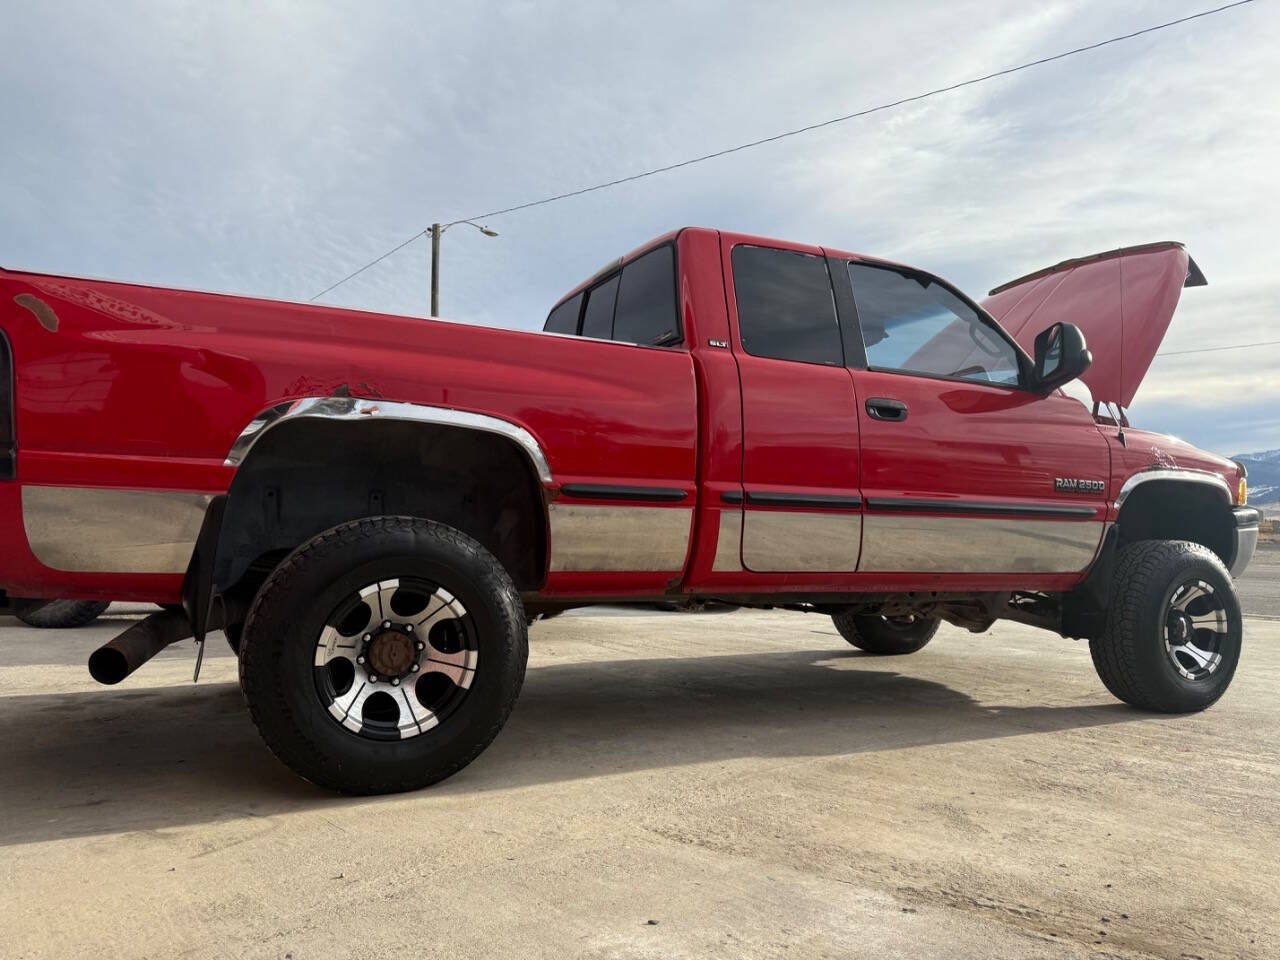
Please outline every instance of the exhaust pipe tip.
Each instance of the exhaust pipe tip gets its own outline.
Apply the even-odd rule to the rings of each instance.
[[[95,681],[105,685],[114,685],[119,683],[128,676],[131,671],[126,656],[118,650],[110,646],[104,646],[95,650],[90,656],[88,662],[88,667],[90,674]]]
[[[118,684],[167,646],[192,636],[193,632],[185,612],[178,610],[161,610],[134,624],[118,636],[93,652],[88,659],[88,671],[96,681],[105,685]]]

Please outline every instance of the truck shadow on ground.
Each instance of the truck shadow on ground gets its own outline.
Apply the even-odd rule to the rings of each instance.
[[[1015,707],[984,704],[943,684],[902,675],[858,653],[821,650],[540,665],[530,670],[518,707],[497,742],[465,771],[431,790],[431,796],[463,796],[479,792],[743,757],[817,757],[982,740],[1111,724],[1145,717],[1119,704]],[[296,778],[269,753],[256,733],[235,684],[0,697],[1,756],[5,785],[0,803],[0,845],[164,828],[305,810],[379,803],[379,798],[337,797]]]

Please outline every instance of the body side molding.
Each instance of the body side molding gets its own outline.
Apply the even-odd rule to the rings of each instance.
[[[367,419],[398,420],[471,429],[501,435],[516,442],[530,460],[540,481],[545,485],[552,483],[553,478],[549,463],[541,446],[529,431],[515,424],[497,417],[444,407],[394,401],[387,401],[337,396],[304,398],[273,405],[262,412],[250,422],[236,439],[224,462],[225,466],[238,467],[243,464],[253,446],[265,433],[284,422],[304,418],[325,419],[341,421],[359,421]]]
[[[977,501],[901,498],[874,498],[867,499],[867,507],[874,511],[893,512],[965,514],[1011,516],[1026,515],[1094,518],[1104,504],[1071,506],[1057,506]]]
[[[627,501],[678,502],[687,499],[687,492],[679,488],[645,487],[605,484],[584,484],[565,484],[559,489],[562,495],[577,499],[593,499]]]

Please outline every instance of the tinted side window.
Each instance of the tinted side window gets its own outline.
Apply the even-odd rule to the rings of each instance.
[[[583,317],[581,336],[603,339],[612,339],[614,311],[620,276],[615,275],[587,292],[587,301]]]
[[[1020,382],[1018,354],[1010,342],[980,314],[945,287],[925,275],[850,262],[848,268],[869,367],[1014,385]]]
[[[578,322],[584,294],[580,293],[554,308],[549,315],[544,326],[544,331],[566,334],[578,334]]]
[[[747,353],[758,356],[814,363],[844,365],[843,352],[833,297],[825,260],[818,256],[759,247],[737,246],[732,251],[733,275],[742,344]]]
[[[681,339],[676,301],[673,249],[663,245],[624,266],[618,291],[613,330],[613,340],[649,345],[677,343]]]

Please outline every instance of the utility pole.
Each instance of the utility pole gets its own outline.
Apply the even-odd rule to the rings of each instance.
[[[440,223],[433,223],[431,227],[431,303],[430,316],[437,317],[439,313],[439,277],[440,255],[440,243],[443,229]]]
[[[430,228],[431,242],[431,307],[430,316],[435,317],[439,316],[439,278],[441,237],[447,228],[463,223],[472,226],[487,237],[497,237],[498,233],[486,227],[468,220],[463,220],[443,224],[433,223]]]

